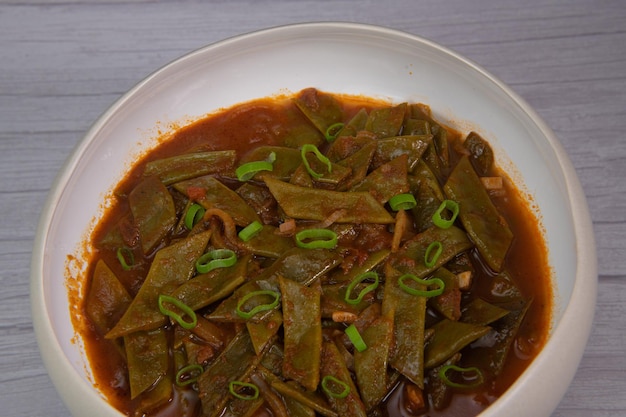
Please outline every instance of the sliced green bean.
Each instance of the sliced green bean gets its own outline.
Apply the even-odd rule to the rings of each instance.
[[[162,326],[166,321],[165,316],[160,312],[157,302],[158,296],[166,289],[176,288],[191,278],[194,272],[195,264],[193,260],[198,258],[204,251],[211,233],[207,231],[190,236],[160,250],[156,254],[145,280],[138,293],[116,326],[105,336],[112,339],[141,330],[149,330]]]
[[[335,222],[340,223],[372,223],[389,224],[394,222],[393,218],[381,204],[368,192],[338,192],[297,186],[268,178],[265,181],[271,192],[287,215],[295,219],[326,220],[331,214],[340,213]]]
[[[444,319],[433,326],[434,334],[426,347],[424,354],[425,365],[428,369],[439,365],[466,346],[489,332],[491,328],[487,326],[481,326]]]
[[[86,313],[90,319],[96,326],[100,332],[105,333],[112,329],[120,318],[122,314],[128,307],[133,300],[126,289],[113,272],[103,260],[99,260],[96,264],[85,303],[85,309]]]
[[[386,265],[385,272],[386,280],[382,308],[382,314],[393,322],[395,348],[390,358],[390,365],[420,388],[424,388],[424,334],[426,315],[426,302],[427,298],[410,294],[401,288],[399,279],[402,274],[393,269],[390,265]],[[427,287],[417,282],[413,287],[423,290]]]
[[[132,190],[128,196],[128,200],[135,224],[138,228],[143,252],[147,254],[159,244],[167,234],[176,224],[176,212],[173,200],[171,195],[165,186],[155,177],[147,177]]]
[[[410,201],[399,202],[396,196],[401,195],[406,196],[407,191],[409,191],[409,185],[407,175],[407,162],[408,158],[407,155],[401,155],[392,160],[383,164],[368,175],[363,181],[351,188],[351,191],[366,191],[373,194],[381,204],[390,203],[392,210],[397,211],[402,206],[406,208]],[[391,199],[396,198],[392,204]],[[411,195],[408,199],[412,198]]]
[[[322,343],[321,312],[320,304],[321,288],[318,284],[307,287],[289,279],[279,277],[279,284],[283,300],[282,301],[284,320],[284,345],[285,355],[283,363],[283,375],[298,382],[308,390],[315,390],[320,380],[320,355]]]
[[[330,342],[324,342],[322,352],[322,360],[320,372],[322,379],[326,378],[328,390],[324,392],[330,405],[337,414],[343,417],[366,417],[367,415],[364,405],[354,384],[350,373],[341,354],[334,343]],[[335,380],[340,381],[341,384],[338,390],[336,385],[331,385]]]
[[[234,191],[212,176],[204,176],[176,183],[172,186],[177,190],[187,196],[194,190],[200,190],[203,197],[196,202],[201,205],[206,209],[216,208],[227,212],[233,219],[237,226],[245,227],[254,221],[260,221],[256,212]]]
[[[355,352],[354,357],[354,365],[357,382],[361,396],[366,409],[370,410],[380,403],[387,394],[389,385],[388,370],[387,372],[390,351],[393,338],[393,322],[389,319],[385,317],[380,317],[362,332],[363,341],[367,345],[367,349]]]
[[[494,205],[467,157],[463,157],[454,169],[444,186],[444,190],[448,197],[458,202],[460,207],[459,216],[463,225],[475,243],[479,251],[491,269],[497,272],[502,270],[504,259],[513,239],[513,234],[507,223]]]
[[[197,152],[151,161],[147,163],[144,173],[145,176],[157,176],[161,182],[167,186],[182,181],[206,175],[217,173],[221,173],[232,170],[234,166],[236,155],[235,151],[231,150],[219,151]]]
[[[219,356],[205,371],[198,379],[198,384],[204,417],[216,417],[220,416],[226,403],[231,398],[229,388],[231,381],[245,381],[252,371],[258,364],[263,355],[257,355],[254,349],[248,333],[244,331],[238,333]]]
[[[168,357],[168,347],[166,335],[164,329],[157,329],[149,331],[139,331],[129,334],[124,337],[128,367],[130,388],[132,400],[148,389],[161,379],[167,375],[169,362]]]

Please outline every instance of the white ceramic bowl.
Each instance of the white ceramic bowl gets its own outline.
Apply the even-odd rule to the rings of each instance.
[[[68,254],[82,254],[80,250],[103,210],[105,198],[139,154],[155,145],[158,128],[169,129],[170,124],[196,119],[215,110],[253,99],[311,87],[335,93],[359,94],[395,101],[420,101],[429,104],[437,117],[463,130],[476,129],[492,143],[500,164],[533,198],[545,230],[555,282],[556,306],[551,334],[544,349],[508,391],[481,415],[485,416],[548,416],[555,409],[574,375],[588,339],[595,306],[597,279],[595,249],[592,228],[583,192],[568,157],[550,129],[520,97],[479,66],[453,52],[416,36],[380,27],[341,23],[320,23],[280,27],[228,39],[189,54],[155,72],[122,97],[93,125],[58,175],[41,216],[32,257],[31,296],[34,325],[44,363],[60,395],[74,416],[119,416],[92,385],[87,358],[71,323],[67,287],[81,284],[66,274],[78,276],[85,266],[84,258],[68,262]]]

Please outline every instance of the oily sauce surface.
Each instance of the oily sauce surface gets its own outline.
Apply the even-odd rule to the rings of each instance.
[[[419,415],[438,416],[465,416],[477,414],[509,387],[541,349],[549,331],[552,305],[550,274],[542,231],[525,195],[501,172],[494,173],[505,177],[505,192],[501,195],[492,196],[492,200],[509,225],[515,237],[506,259],[507,267],[525,298],[533,300],[514,344],[513,355],[509,355],[505,371],[490,386],[467,393],[457,393],[447,409],[440,411],[429,410],[424,414],[411,414],[405,406],[403,383],[402,379],[385,400],[384,414],[390,417]],[[114,201],[93,233],[94,258],[103,258],[131,295],[136,294],[147,272],[147,266],[127,271],[122,270],[114,252],[99,247],[98,243],[112,227],[123,227],[128,221],[128,204],[125,198],[141,178],[147,161],[202,150],[235,150],[239,159],[252,147],[263,145],[281,145],[285,135],[306,121],[290,99],[278,97],[259,100],[241,105],[198,121],[175,132],[172,137],[147,154],[133,168],[116,189]],[[118,343],[104,338],[85,318],[82,335],[97,387],[117,409],[128,415],[133,415],[137,402],[130,400],[127,370]],[[200,409],[198,397],[186,390],[174,390],[174,398],[154,415],[161,416],[196,416]],[[482,297],[489,302],[493,273],[474,256],[473,261],[476,272],[472,297]],[[388,104],[364,98],[341,97],[341,102],[348,119],[361,108],[371,109]],[[464,135],[451,129],[451,160],[455,162],[461,157],[459,151]],[[137,263],[148,266],[154,251]],[[95,261],[89,267],[88,278],[93,272]],[[474,346],[474,350],[479,354],[481,346]],[[88,279],[84,292],[90,291]],[[270,415],[268,411],[259,415]]]

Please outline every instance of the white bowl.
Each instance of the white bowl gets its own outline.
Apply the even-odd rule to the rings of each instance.
[[[82,248],[102,210],[105,198],[131,165],[136,156],[155,145],[159,130],[192,120],[219,109],[256,98],[313,87],[330,92],[365,95],[395,101],[419,101],[429,104],[437,117],[463,130],[476,129],[492,143],[501,166],[531,195],[544,226],[549,252],[549,261],[554,271],[555,305],[551,335],[540,354],[505,394],[483,412],[481,416],[548,416],[556,408],[575,373],[587,341],[593,317],[597,290],[595,245],[586,200],[571,163],[551,130],[518,95],[479,66],[451,51],[417,36],[379,27],[344,23],[316,23],[279,27],[228,39],[188,54],[149,76],[112,105],[94,124],[72,154],[57,177],[41,216],[33,251],[31,281],[31,301],[35,329],[43,360],[59,393],[74,416],[121,416],[93,386],[89,366],[79,338],[72,325],[68,287],[81,284],[67,275],[77,276],[86,268]],[[68,260],[72,253],[78,258]]]

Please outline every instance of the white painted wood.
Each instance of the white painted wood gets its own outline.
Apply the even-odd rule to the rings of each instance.
[[[4,416],[68,416],[68,412],[53,389],[40,359],[31,324],[28,295],[29,262],[36,221],[49,187],[71,149],[100,114],[123,93],[155,69],[188,52],[224,38],[262,28],[297,22],[339,20],[378,24],[418,34],[461,53],[499,77],[528,101],[554,130],[569,153],[587,195],[596,234],[599,258],[599,301],[592,336],[575,379],[554,417],[613,417],[626,415],[626,218],[626,3],[622,0],[460,0],[438,1],[406,0],[395,1],[367,0],[307,1],[283,0],[180,1],[80,0],[0,0],[0,413]]]

